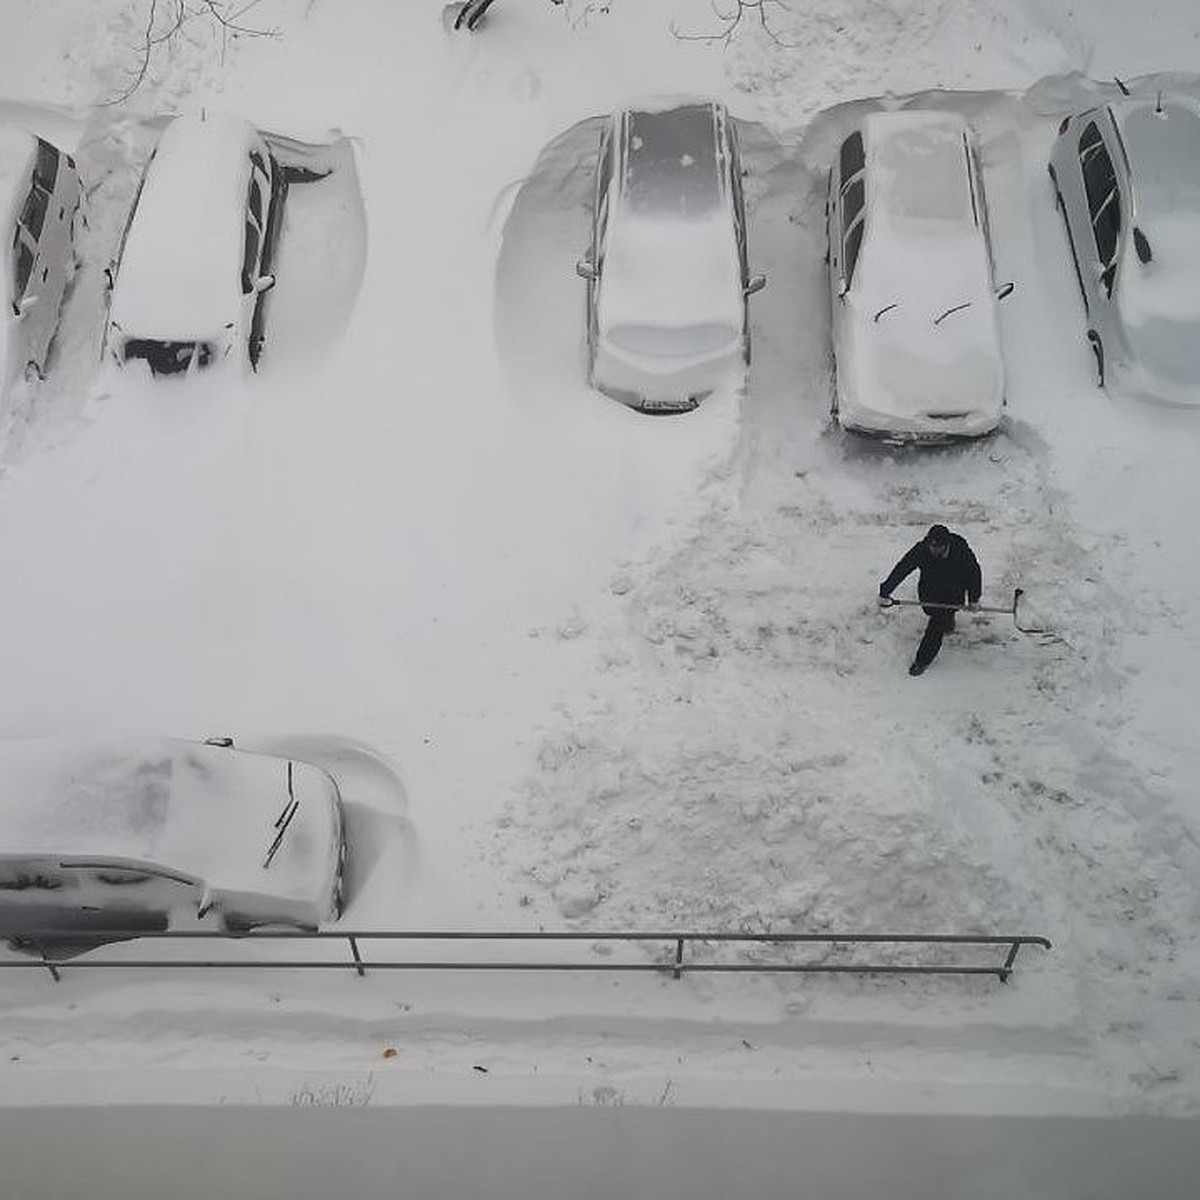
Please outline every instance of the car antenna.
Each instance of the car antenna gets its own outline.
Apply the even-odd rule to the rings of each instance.
[[[1156,106],[1155,113],[1161,115],[1163,112],[1163,93],[1161,88],[1157,94]]]
[[[1123,95],[1127,96],[1131,95],[1130,91],[1126,84],[1118,77],[1114,76],[1114,79],[1118,87]]]

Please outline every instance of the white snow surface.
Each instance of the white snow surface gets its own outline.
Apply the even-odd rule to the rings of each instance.
[[[1200,15],[1193,1],[782,0],[727,31],[707,0],[499,0],[475,35],[448,33],[438,2],[260,0],[240,22],[274,36],[236,35],[195,20],[152,52],[136,89],[148,3],[6,0],[0,18],[3,90],[26,104],[75,113],[90,216],[49,379],[6,400],[0,482],[1,734],[236,736],[239,745],[322,762],[341,782],[353,847],[347,928],[951,932],[1044,934],[1053,950],[1024,949],[1008,985],[984,978],[809,977],[285,972],[2,974],[0,1101],[12,1105],[76,1103],[503,1101],[664,1103],[1033,1112],[1200,1112],[1200,861],[1195,718],[1200,646],[1198,414],[1110,397],[1093,386],[1081,304],[1044,166],[1060,115],[1118,93],[1110,79],[1194,89]],[[1000,314],[1010,408],[995,438],[951,451],[894,455],[829,429],[829,315],[822,254],[825,168],[846,126],[867,108],[915,98],[972,120],[988,187],[999,278],[1018,282]],[[107,266],[160,116],[210,105],[287,136],[353,143],[366,218],[365,277],[343,332],[340,282],[323,342],[305,321],[271,331],[258,376],[160,387],[97,373]],[[722,98],[741,123],[752,266],[772,279],[752,305],[754,360],[746,396],[714,396],[685,418],[647,418],[588,391],[582,380],[583,293],[573,267],[585,245],[598,119],[634,96],[665,92]],[[1052,636],[1021,635],[1004,616],[968,618],[924,678],[907,677],[920,615],[875,607],[878,580],[933,521],[966,534],[983,563],[986,603],[1025,589],[1024,618]],[[301,224],[330,257],[354,204]],[[295,225],[283,229],[278,291],[297,252]]]

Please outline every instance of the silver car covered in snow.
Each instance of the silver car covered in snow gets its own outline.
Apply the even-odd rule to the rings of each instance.
[[[45,375],[50,347],[58,328],[62,300],[75,268],[75,218],[81,202],[81,184],[73,159],[50,143],[23,130],[0,126],[0,214],[3,218],[0,241],[7,259],[2,272],[3,314],[0,329],[0,392],[20,376],[37,378]]]
[[[576,270],[587,282],[586,318],[589,384],[608,395],[644,411],[687,411],[722,385],[743,383],[751,349],[746,298],[765,284],[765,277],[748,274],[746,226],[740,163],[734,126],[723,105],[711,101],[662,102],[621,109],[608,120],[601,137],[595,184],[591,246]]]
[[[826,209],[835,379],[832,412],[842,427],[893,441],[940,441],[981,436],[995,429],[1002,416],[1006,385],[996,302],[1013,289],[995,285],[983,181],[971,128],[960,115],[945,112],[905,110],[871,113],[844,139],[830,171]]]
[[[1100,384],[1135,395],[1186,404],[1200,403],[1200,103],[1187,96],[1158,93],[1144,98],[1130,96],[1062,119],[1049,166],[1085,308],[1087,337],[1093,350]]]
[[[50,739],[0,743],[0,935],[19,945],[35,942],[38,932],[61,938],[194,927],[211,911],[218,928],[241,930],[268,923],[311,928],[340,915],[345,848],[341,799],[334,779],[315,764],[234,749],[225,738],[211,744],[158,738],[100,743]]]

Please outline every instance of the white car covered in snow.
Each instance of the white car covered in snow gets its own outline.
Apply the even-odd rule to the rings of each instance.
[[[1086,313],[1087,336],[1095,356],[1099,383],[1135,394],[1184,404],[1200,404],[1200,103],[1190,97],[1158,93],[1146,98],[1131,97],[1064,118],[1048,165],[1063,218]]]
[[[721,385],[743,383],[751,349],[746,298],[764,286],[765,277],[748,275],[746,221],[735,127],[723,105],[711,101],[665,102],[621,109],[608,121],[601,136],[595,186],[591,247],[576,272],[587,281],[586,317],[589,384],[639,410],[688,411]]]
[[[221,927],[236,931],[270,923],[311,929],[340,915],[345,848],[341,799],[333,777],[315,764],[234,749],[226,738],[205,744],[164,738],[97,744],[51,739],[0,743],[0,934],[18,946],[36,943],[36,933],[86,938],[196,926],[211,910]]]
[[[898,441],[942,441],[986,435],[999,423],[1006,397],[997,303],[1013,286],[995,287],[984,190],[973,137],[966,120],[955,114],[927,110],[870,113],[843,142],[830,172],[826,209],[833,340],[836,371],[833,411],[842,427]]]
[[[0,394],[18,377],[41,377],[45,374],[50,346],[58,329],[62,301],[75,266],[75,218],[81,202],[81,184],[73,159],[43,139],[21,130],[0,126],[0,213],[3,217],[0,242],[7,260],[3,267],[3,315],[0,330]]]
[[[178,117],[165,128],[146,168],[123,239],[112,288],[106,342],[108,352],[118,364],[144,361],[154,375],[172,375],[211,367],[227,362],[256,367],[264,340],[266,294],[275,283],[272,273],[282,217],[284,177],[259,133],[248,122],[230,116],[211,115]]]

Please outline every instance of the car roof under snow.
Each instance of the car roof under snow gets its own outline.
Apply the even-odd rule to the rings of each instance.
[[[302,762],[289,765],[288,760],[182,740],[162,738],[97,743],[48,738],[0,744],[0,790],[6,801],[0,808],[0,858],[15,856],[116,860],[154,864],[225,889],[287,893],[307,886],[309,863],[323,864],[328,846],[320,843],[319,831],[328,830],[334,785],[321,769]],[[264,870],[264,860],[277,832],[276,822],[293,796],[300,801],[286,847]]]
[[[243,299],[241,280],[245,232],[245,217],[251,150],[266,153],[256,129],[243,119],[217,114],[177,117],[163,132],[147,169],[118,267],[109,317],[128,336],[187,341],[217,336],[227,324],[238,320]]]
[[[976,223],[976,208],[966,150],[969,127],[963,117],[949,112],[907,111],[871,113],[864,120],[864,140],[868,169],[868,204],[871,212],[897,223],[916,222],[931,228],[936,224],[971,229]]]

